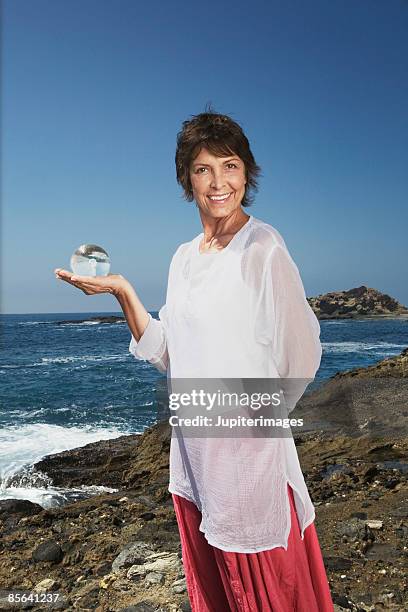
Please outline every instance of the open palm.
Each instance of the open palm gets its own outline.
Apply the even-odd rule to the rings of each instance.
[[[90,295],[102,293],[109,293],[115,295],[121,290],[123,289],[127,282],[123,276],[119,274],[109,274],[105,276],[87,276],[77,275],[69,271],[58,268],[54,270],[56,278],[64,281],[74,286],[83,291],[86,295]]]

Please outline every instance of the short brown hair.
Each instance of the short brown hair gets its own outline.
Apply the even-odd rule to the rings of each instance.
[[[231,155],[238,155],[244,162],[247,183],[245,187],[245,193],[241,203],[242,206],[250,206],[254,198],[250,191],[258,191],[257,177],[261,174],[261,169],[256,163],[247,139],[240,125],[229,117],[215,112],[210,107],[200,114],[194,116],[189,120],[184,121],[182,129],[177,135],[177,147],[175,157],[177,181],[184,189],[184,198],[190,202],[194,199],[190,175],[191,162],[196,158],[202,148],[208,149],[211,153],[220,157]]]

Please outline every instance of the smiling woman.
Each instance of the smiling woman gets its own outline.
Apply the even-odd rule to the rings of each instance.
[[[202,149],[193,162],[191,172],[191,183],[194,196],[198,206],[204,211],[207,210],[217,216],[224,216],[240,206],[245,194],[246,182],[247,182],[244,163],[241,159],[233,158],[234,160],[217,157],[205,149]]]
[[[137,359],[146,359],[168,374],[173,390],[179,380],[261,379],[269,380],[278,378],[287,393],[287,408],[291,409],[315,375],[321,360],[320,326],[307,301],[299,272],[288,251],[282,237],[274,227],[244,212],[243,208],[251,205],[260,172],[241,127],[229,117],[213,112],[205,112],[185,122],[177,137],[176,170],[186,201],[196,201],[204,232],[178,248],[170,264],[166,303],[159,312],[159,321],[151,319],[139,343],[131,339],[130,350]],[[243,439],[214,436],[208,423],[206,437],[189,437],[178,431],[171,441],[169,490],[172,494],[180,532],[188,590],[193,612],[264,611],[332,612],[333,606],[314,522],[315,513],[303,476],[292,437],[250,438]],[[297,384],[286,387],[284,378],[296,380]]]
[[[190,202],[195,199],[194,186],[199,186],[195,178],[200,174],[221,177],[218,171],[225,168],[225,172],[228,176],[232,175],[233,180],[241,178],[241,188],[245,184],[243,194],[239,204],[244,207],[252,205],[254,197],[251,191],[256,192],[258,188],[258,179],[261,169],[256,163],[248,141],[241,127],[226,116],[215,113],[207,112],[194,117],[189,121],[184,121],[182,130],[177,134],[177,149],[175,158],[177,181],[183,187],[185,199]],[[208,193],[217,194],[221,192],[217,187]]]
[[[116,296],[123,310],[131,332],[129,349],[136,359],[148,361],[167,376],[172,387],[179,380],[193,380],[193,385],[209,379],[255,379],[261,390],[264,381],[275,380],[285,394],[285,408],[290,411],[318,370],[322,353],[319,324],[307,300],[299,272],[278,230],[271,225],[243,212],[252,202],[260,171],[241,127],[229,117],[209,110],[185,122],[177,137],[176,174],[187,201],[195,201],[204,231],[178,247],[170,262],[166,300],[156,320],[148,313],[130,283],[120,275],[93,278],[76,276],[59,269],[56,275],[89,294],[109,292]],[[333,606],[314,522],[315,512],[302,472],[292,436],[259,437],[222,437],[213,435],[209,422],[206,436],[187,437],[181,432],[171,438],[169,491],[172,495],[179,528],[188,590],[193,612],[223,612],[243,610],[254,612],[333,612]],[[297,384],[288,387],[286,383],[294,379]]]

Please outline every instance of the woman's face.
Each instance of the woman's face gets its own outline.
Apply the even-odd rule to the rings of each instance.
[[[215,156],[203,147],[199,154],[193,161],[190,168],[190,178],[195,200],[201,211],[210,216],[218,218],[226,216],[239,208],[245,193],[246,178],[244,162],[236,155],[231,155],[227,157],[219,157]]]

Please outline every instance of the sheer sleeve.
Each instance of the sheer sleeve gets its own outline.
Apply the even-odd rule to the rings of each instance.
[[[169,360],[168,356],[166,334],[166,304],[159,310],[159,320],[155,319],[149,314],[149,322],[138,343],[132,334],[129,349],[130,353],[133,354],[136,359],[148,361],[157,368],[160,372],[166,372]]]
[[[183,244],[178,247],[171,260],[169,270],[166,297],[166,302],[159,311],[159,320],[155,319],[149,314],[149,321],[138,343],[132,335],[129,347],[129,351],[137,359],[147,361],[156,367],[161,372],[166,372],[169,366],[168,341],[167,343],[169,325],[167,304],[172,292],[175,290],[175,285],[174,274],[177,272],[180,261],[179,257],[186,244]]]
[[[256,334],[258,341],[269,345],[271,349],[271,356],[278,372],[287,401],[288,413],[293,409],[308,385],[314,378],[320,364],[322,353],[320,338],[320,326],[318,320],[306,298],[304,287],[297,267],[285,246],[275,245],[266,259],[262,284],[262,289],[256,317]]]

